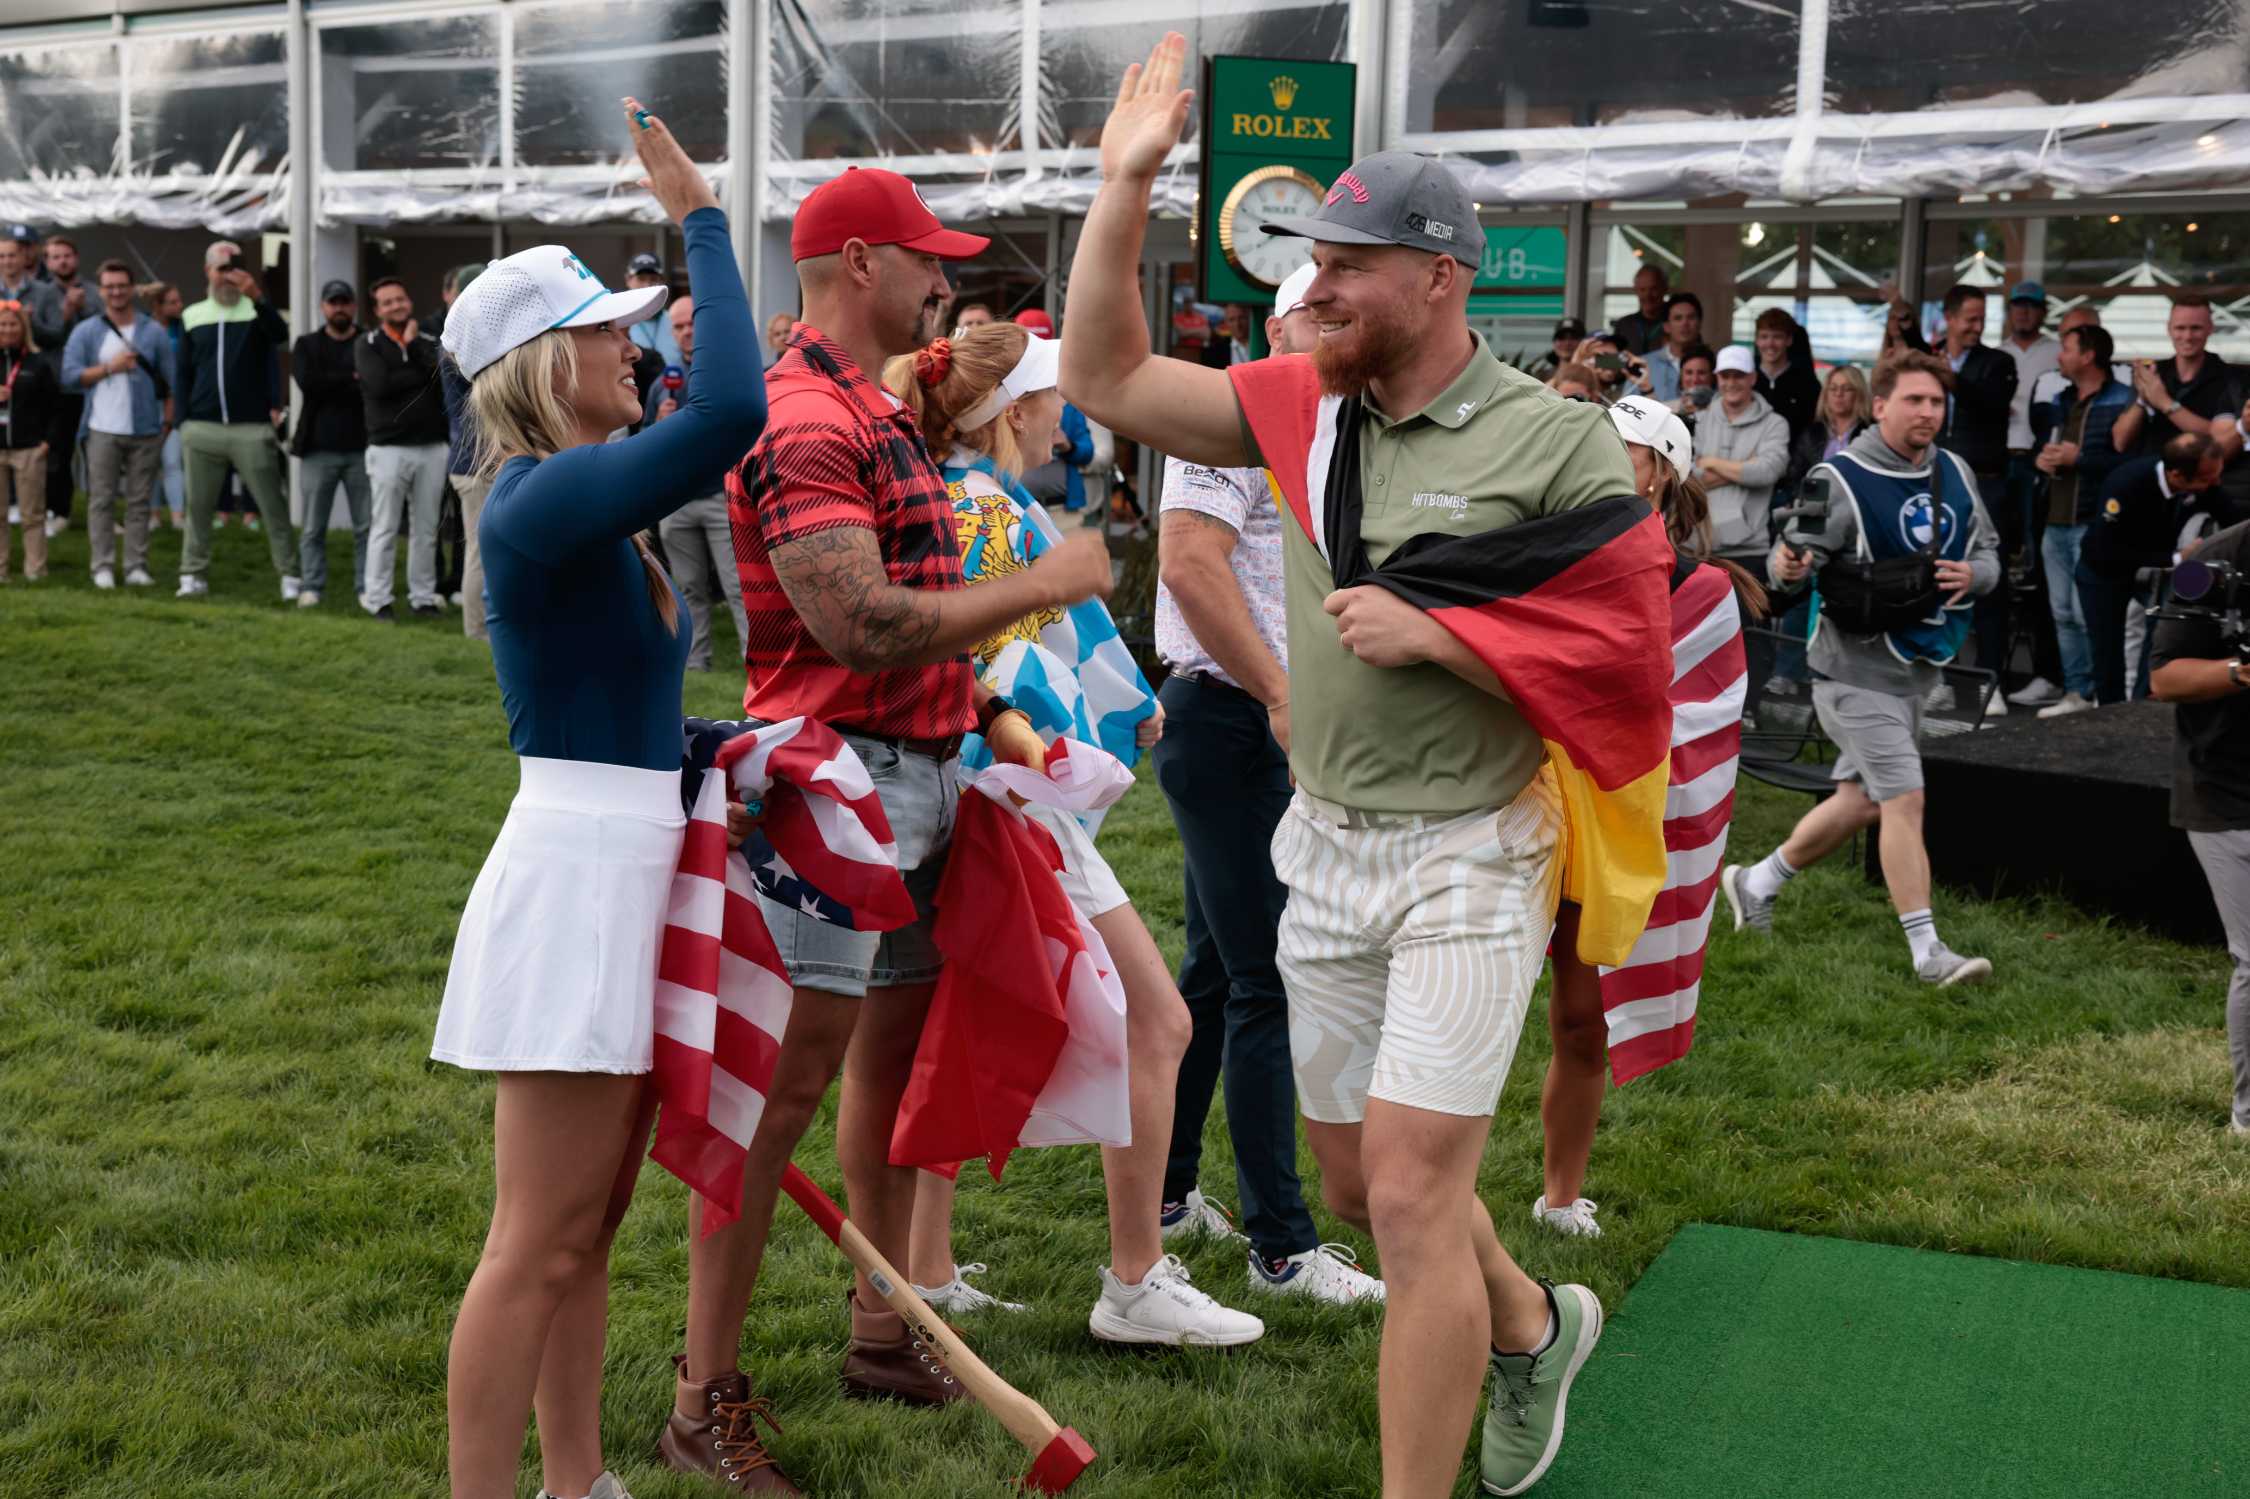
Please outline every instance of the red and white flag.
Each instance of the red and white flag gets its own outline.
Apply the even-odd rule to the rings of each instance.
[[[1600,980],[1613,1078],[1619,1085],[1685,1056],[1692,1043],[1703,966],[1734,798],[1747,684],[1745,652],[1732,579],[1721,569],[1703,564],[1672,591],[1673,662],[1670,770],[1663,828],[1667,862],[1667,875],[1642,935],[1621,967],[1603,969]]]
[[[838,735],[820,723],[799,718],[745,729],[722,742],[702,780],[687,827],[659,959],[653,1077],[661,1105],[651,1155],[705,1199],[705,1233],[738,1218],[744,1157],[758,1123],[788,1020],[792,986],[761,915],[749,856],[759,857],[769,896],[791,892],[807,913],[861,930],[889,931],[911,923],[915,907],[901,880],[891,828],[863,764]],[[739,800],[764,801],[763,839],[729,850],[726,804]]]

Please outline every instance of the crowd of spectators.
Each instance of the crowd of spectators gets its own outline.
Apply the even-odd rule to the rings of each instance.
[[[15,531],[22,530],[22,577],[31,582],[47,576],[47,541],[67,526],[73,489],[86,492],[90,578],[97,589],[154,587],[149,532],[170,523],[182,532],[177,596],[205,596],[215,532],[239,503],[243,530],[263,532],[283,601],[313,610],[340,591],[371,620],[401,619],[396,576],[401,538],[406,552],[404,617],[438,619],[457,609],[467,636],[486,637],[476,526],[489,481],[479,478],[466,383],[441,355],[438,335],[453,301],[484,269],[474,262],[446,270],[428,316],[399,277],[378,277],[361,297],[350,281],[330,280],[319,289],[318,321],[296,337],[233,241],[214,241],[203,256],[207,295],[190,305],[169,282],[138,283],[124,261],[103,261],[88,284],[80,280],[75,244],[19,225],[0,240],[0,507],[0,582],[9,579]],[[695,626],[691,663],[710,666],[712,609],[723,599],[740,640],[747,632],[721,494],[685,506],[649,539],[672,571]],[[668,314],[633,327],[644,426],[676,411],[693,357],[692,299],[653,253],[629,261],[628,284],[673,286]],[[1067,406],[1056,450],[1024,480],[1056,510],[1106,514],[1114,452],[1110,435]],[[349,585],[331,589],[328,541],[340,499],[351,530]],[[796,318],[778,310],[766,320],[767,363],[781,355]],[[1045,337],[1056,331],[1045,313],[1031,308],[1014,319]],[[993,320],[990,307],[970,301],[955,309],[962,324]]]
[[[1938,302],[1939,323],[1925,333],[1911,303],[1884,287],[1890,305],[1878,363],[1901,349],[1933,354],[1949,368],[1948,413],[1938,441],[1966,463],[1997,529],[2008,580],[1976,603],[1974,660],[2001,678],[1987,713],[2004,716],[2011,703],[2053,718],[2147,693],[2147,611],[2157,605],[2163,572],[2216,529],[2250,518],[2250,459],[2243,453],[2250,380],[2207,347],[2214,327],[2210,303],[2194,294],[2175,296],[2167,327],[2174,357],[2121,363],[2094,307],[2074,304],[2049,328],[2050,301],[2039,282],[2022,281],[2008,291],[2002,336],[1986,341],[1988,287],[1957,283]],[[1713,551],[1741,561],[1761,557],[1781,528],[1775,518],[1810,469],[1844,450],[1876,421],[1869,372],[1850,364],[1819,367],[1804,328],[1783,308],[1759,313],[1750,343],[1713,348],[1703,340],[1704,305],[1692,292],[1673,291],[1662,267],[1644,264],[1632,282],[1637,308],[1603,329],[1566,316],[1555,325],[1550,348],[1524,367],[1563,397],[1606,403],[1631,395],[1660,402],[1685,421],[1694,439],[1696,476],[1710,496]]]

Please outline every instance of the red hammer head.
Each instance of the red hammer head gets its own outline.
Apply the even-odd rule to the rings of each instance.
[[[1095,1450],[1072,1428],[1064,1427],[1057,1431],[1021,1481],[1019,1487],[1030,1493],[1059,1494],[1066,1490],[1096,1458]]]

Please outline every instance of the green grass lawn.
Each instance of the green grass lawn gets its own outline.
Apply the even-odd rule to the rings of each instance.
[[[516,783],[487,654],[446,622],[376,625],[337,591],[318,612],[282,608],[258,537],[222,530],[209,601],[171,599],[178,533],[158,533],[159,590],[98,595],[85,583],[83,531],[65,533],[46,584],[0,588],[6,707],[0,811],[0,1476],[7,1496],[281,1499],[441,1492],[445,1337],[489,1214],[491,1081],[425,1060],[457,916]],[[1946,940],[1996,962],[1997,984],[1937,993],[1914,984],[1888,903],[1840,860],[1794,883],[1772,940],[1716,937],[1693,1056],[1611,1097],[1589,1184],[1607,1233],[1595,1244],[1536,1236],[1524,1215],[1539,1186],[1538,1081],[1548,1048],[1535,1013],[1493,1129],[1481,1184],[1508,1241],[1535,1273],[1590,1283],[1612,1309],[1680,1225],[1699,1220],[2250,1286],[2250,1146],[2224,1133],[2223,953],[2175,946],[2050,904],[1937,902]],[[992,1264],[988,1286],[1034,1311],[973,1327],[982,1356],[1094,1442],[1104,1461],[1073,1491],[1091,1496],[1365,1496],[1376,1489],[1375,1315],[1260,1306],[1269,1336],[1236,1356],[1123,1357],[1092,1347],[1083,1329],[1107,1241],[1096,1156],[1086,1148],[1019,1154],[1004,1186],[964,1178],[960,1253]],[[747,1351],[788,1432],[776,1445],[793,1473],[825,1495],[998,1496],[1025,1460],[976,1410],[925,1413],[845,1404],[836,1394],[845,1263],[808,1223],[784,1205]],[[708,1493],[650,1462],[682,1319],[687,1239],[683,1189],[652,1167],[618,1245],[605,1428],[612,1459],[639,1499]],[[1159,940],[1178,955],[1180,859],[1162,798],[1143,785],[1107,823],[1103,844]],[[1804,802],[1746,785],[1735,847],[1762,853]],[[1243,1261],[1218,1246],[1188,1256],[1200,1282],[1241,1304]],[[739,706],[738,671],[692,676],[687,707],[724,716]],[[1205,1182],[1233,1199],[1224,1122],[1214,1110]],[[824,1126],[799,1154],[813,1176],[839,1189]],[[1578,1398],[1600,1400],[1598,1361]],[[1568,1446],[1549,1484],[1568,1488]]]

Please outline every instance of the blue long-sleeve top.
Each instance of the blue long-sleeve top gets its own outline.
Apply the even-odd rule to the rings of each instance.
[[[682,610],[676,632],[665,629],[632,537],[689,501],[711,493],[759,435],[767,416],[758,338],[732,252],[723,211],[705,207],[684,220],[686,257],[695,290],[696,359],[678,413],[624,441],[576,447],[542,460],[519,456],[505,463],[481,511],[479,538],[485,576],[488,628],[512,746],[516,754],[668,770],[680,766],[682,685],[691,629]]]
[[[1061,433],[1071,444],[1069,451],[1062,455],[1065,467],[1065,508],[1070,511],[1081,511],[1085,506],[1084,466],[1093,460],[1094,450],[1087,419],[1072,405],[1066,402],[1060,420]]]

